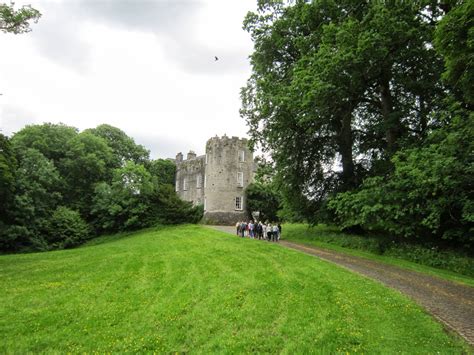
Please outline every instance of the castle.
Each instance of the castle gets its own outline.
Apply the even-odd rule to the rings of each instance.
[[[187,158],[183,161],[183,153],[176,154],[176,191],[181,199],[204,205],[204,219],[209,223],[230,225],[247,218],[244,194],[245,188],[253,181],[255,166],[252,152],[248,147],[248,140],[235,137],[228,137],[224,135],[222,138],[216,136],[208,140],[206,144],[205,155],[197,156],[192,150],[187,154]]]

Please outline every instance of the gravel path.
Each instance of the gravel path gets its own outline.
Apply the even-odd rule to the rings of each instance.
[[[474,346],[474,288],[428,275],[379,262],[330,250],[295,243],[282,240],[279,245],[306,253],[337,264],[357,273],[378,281],[409,296],[445,325],[459,334],[470,344]],[[235,227],[219,226],[212,226],[212,228],[229,233],[235,234]]]

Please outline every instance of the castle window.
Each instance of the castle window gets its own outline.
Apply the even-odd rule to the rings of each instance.
[[[197,176],[196,185],[197,188],[201,188],[202,186],[202,177],[199,173]]]
[[[245,151],[241,150],[240,152],[239,150],[239,162],[244,162],[245,160]]]
[[[243,172],[238,172],[237,175],[237,186],[239,187],[243,187]]]
[[[179,192],[179,181],[177,178],[176,182],[175,186],[176,184],[175,188],[176,192]]]
[[[239,196],[235,198],[235,209],[238,210],[242,210],[243,208],[243,198],[240,196]]]
[[[183,179],[183,190],[186,191],[187,189],[187,179],[185,179],[187,178]]]

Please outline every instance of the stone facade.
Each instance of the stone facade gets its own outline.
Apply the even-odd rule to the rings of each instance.
[[[205,155],[197,156],[191,150],[184,161],[182,153],[178,153],[176,157],[177,172],[176,177],[176,190],[179,196],[184,200],[204,205],[204,218],[208,223],[229,225],[246,218],[244,190],[253,181],[255,166],[252,153],[249,149],[247,139],[240,139],[236,137],[216,137],[208,140],[206,144]]]

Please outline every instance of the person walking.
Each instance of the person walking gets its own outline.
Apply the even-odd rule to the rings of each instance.
[[[273,233],[272,237],[274,242],[277,242],[279,238],[278,228],[277,224],[273,224]]]
[[[270,241],[272,240],[273,231],[271,223],[268,223],[267,226],[267,240]]]
[[[255,227],[252,220],[251,222],[250,220],[249,225],[249,235],[250,239],[254,239],[254,227]]]
[[[240,229],[241,223],[240,221],[236,223],[236,235],[239,236],[240,234]]]
[[[258,239],[261,240],[262,238],[262,223],[260,222],[258,222],[257,227],[257,231]]]
[[[245,237],[245,233],[246,225],[244,221],[242,221],[241,224],[240,229],[241,237],[243,238]]]
[[[280,240],[282,231],[282,227],[280,221],[278,224],[278,240]]]

